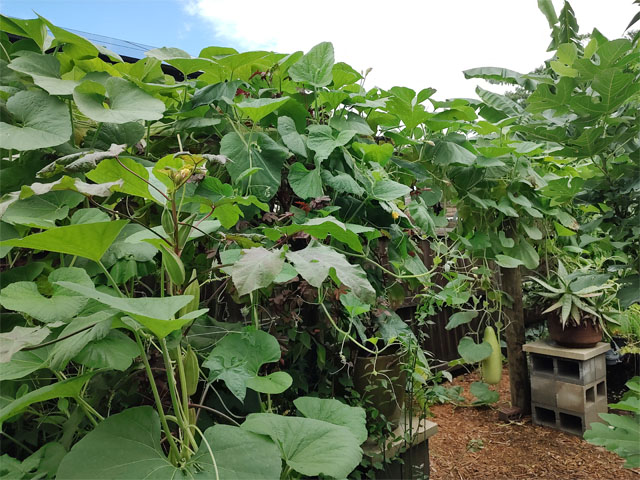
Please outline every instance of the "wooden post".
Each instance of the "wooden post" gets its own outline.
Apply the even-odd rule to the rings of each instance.
[[[520,408],[523,414],[530,414],[531,404],[531,393],[526,356],[522,349],[525,342],[525,329],[520,268],[508,268],[500,267],[501,275],[502,290],[511,297],[512,302],[503,309],[503,313],[506,318],[506,325],[505,332],[507,347],[507,355],[510,383],[511,401],[512,405]],[[516,237],[516,222],[510,218],[504,225],[507,236],[511,238]]]

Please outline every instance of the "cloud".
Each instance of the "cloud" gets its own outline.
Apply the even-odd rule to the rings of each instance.
[[[474,97],[475,86],[484,82],[464,79],[462,70],[484,66],[500,66],[525,73],[536,68],[552,55],[545,51],[550,40],[548,26],[535,1],[493,0],[481,3],[476,0],[369,1],[327,0],[320,2],[281,0],[274,2],[255,0],[236,2],[220,0],[186,0],[185,7],[187,12],[204,20],[211,25],[212,33],[240,50],[264,49],[287,53],[299,50],[308,51],[313,45],[328,40],[334,44],[336,61],[344,61],[360,71],[373,67],[365,86],[388,88],[395,85],[407,86],[416,90],[431,86],[439,90],[435,97],[440,99],[458,96]],[[572,4],[583,32],[592,30],[594,24],[607,35],[619,36],[635,11],[629,0],[607,1],[605,16],[601,3],[590,0],[574,0]]]

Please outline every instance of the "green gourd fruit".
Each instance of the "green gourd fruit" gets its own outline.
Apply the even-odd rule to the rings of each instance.
[[[492,327],[488,326],[485,328],[483,340],[489,344],[492,348],[492,352],[487,358],[482,361],[482,375],[485,383],[494,385],[499,383],[502,375],[502,356],[500,346],[494,330]]]

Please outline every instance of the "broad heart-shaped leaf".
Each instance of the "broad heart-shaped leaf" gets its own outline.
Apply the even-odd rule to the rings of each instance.
[[[389,179],[385,179],[374,182],[370,193],[373,198],[384,201],[391,201],[406,196],[411,192],[411,188],[406,185],[399,183]]]
[[[32,197],[30,191],[30,187],[22,186],[22,192],[17,195],[11,194],[4,203],[2,207],[7,209],[2,213],[2,218],[4,222],[36,228],[48,229],[56,226],[55,221],[65,219],[68,215],[69,209],[76,207],[83,200],[83,196],[73,192],[45,192],[41,195]]]
[[[493,350],[490,344],[484,341],[480,344],[475,343],[472,338],[465,336],[460,340],[457,348],[458,352],[465,361],[469,363],[476,363],[481,361],[490,356]]]
[[[21,91],[10,97],[6,104],[6,108],[22,126],[11,125],[0,121],[0,142],[2,148],[19,150],[24,151],[56,146],[66,142],[70,139],[72,133],[70,116],[68,107],[60,100],[42,91]]]
[[[69,282],[58,282],[59,285],[93,299],[110,307],[128,314],[160,338],[164,338],[170,333],[180,328],[194,318],[190,315],[175,319],[173,315],[192,300],[193,295],[179,295],[161,298],[153,297],[127,298],[115,297],[88,287]],[[198,310],[192,314],[203,314],[206,310]]]
[[[286,464],[297,472],[307,476],[317,477],[321,474],[336,478],[346,478],[358,465],[362,458],[362,451],[359,446],[359,441],[348,428],[323,421],[309,418],[295,417],[288,417],[267,413],[255,413],[248,416],[246,421],[241,425],[242,429],[256,433],[270,436],[280,448],[282,457]]]
[[[39,54],[34,52],[23,52],[20,56],[12,60],[8,66],[12,70],[26,74],[32,77],[34,83],[45,90],[50,94],[55,95],[71,95],[78,84],[75,80],[63,80],[60,76],[60,64],[57,58],[52,55]]]
[[[284,116],[279,116],[278,119],[277,128],[278,132],[282,138],[283,143],[296,155],[306,158],[307,154],[305,144],[303,139],[296,129],[295,122],[290,117]]]
[[[97,183],[101,183],[122,182],[118,190],[122,192],[156,201],[150,191],[150,187],[145,181],[149,181],[149,171],[143,166],[131,158],[123,157],[118,159],[106,159],[100,162],[96,168],[86,174],[87,178]]]
[[[157,120],[161,118],[165,108],[164,103],[150,95],[129,81],[116,77],[109,77],[103,85],[92,81],[86,81],[74,88],[73,97],[79,110],[85,115],[96,122],[119,124],[141,120]],[[110,107],[106,109],[103,104],[106,100]]]
[[[362,154],[365,161],[371,162],[375,162],[383,166],[385,166],[391,158],[394,150],[393,145],[389,143],[377,144],[369,144],[354,142],[352,146],[354,149]]]
[[[258,247],[245,250],[239,260],[232,266],[230,271],[233,282],[237,289],[239,295],[245,295],[261,288],[270,286],[282,269],[284,263],[284,259],[280,250],[269,251],[262,247]]]
[[[20,351],[13,355],[10,362],[2,364],[0,368],[0,381],[13,380],[22,378],[34,372],[47,366],[47,359],[50,352],[50,347],[42,347],[37,349],[26,351]]]
[[[38,286],[33,282],[16,282],[9,285],[0,292],[0,304],[5,308],[23,313],[43,322],[48,323],[60,321],[68,322],[82,310],[88,301],[85,297],[55,284],[59,281],[67,281],[93,288],[93,283],[84,269],[73,267],[63,267],[55,270],[49,275],[48,280],[54,286],[51,298],[43,296],[38,290]]]
[[[320,287],[332,270],[339,281],[351,289],[353,293],[365,303],[374,303],[376,296],[375,290],[368,281],[366,274],[359,265],[353,265],[348,262],[345,256],[326,246],[313,242],[304,249],[286,254],[288,260],[292,262],[299,274],[313,286]]]
[[[55,476],[60,480],[82,479],[111,480],[133,478],[173,479],[180,474],[179,470],[170,463],[162,451],[160,440],[160,421],[157,413],[149,405],[129,409],[109,417],[98,425],[95,429],[78,442],[63,459]]]
[[[282,371],[278,371],[265,376],[257,376],[250,378],[247,382],[247,387],[257,392],[269,394],[279,394],[287,390],[292,385],[293,381],[292,377],[287,373]]]
[[[203,366],[209,370],[209,381],[220,379],[224,381],[227,387],[239,400],[244,401],[249,380],[257,376],[260,368],[263,364],[280,361],[281,353],[277,339],[264,331],[245,331],[238,333],[229,333],[219,341],[209,355]]]
[[[235,427],[224,425],[216,425],[203,432],[206,443],[202,441],[198,450],[182,469],[173,466],[163,452],[160,440],[161,434],[160,420],[156,411],[147,405],[128,409],[105,420],[73,447],[63,459],[55,477],[60,480],[112,480],[135,479],[174,480],[180,479],[227,480],[272,480],[280,478],[281,462],[278,447],[268,438]],[[209,450],[214,454],[215,467]]]
[[[332,70],[335,62],[333,45],[329,42],[324,42],[315,46],[297,62],[289,68],[288,72],[291,78],[297,82],[304,82],[316,87],[325,87],[333,81]]]
[[[473,382],[470,387],[470,391],[473,396],[477,399],[472,403],[475,405],[485,405],[494,403],[499,400],[499,392],[490,389],[486,383],[482,382]]]
[[[58,338],[69,337],[54,344],[48,359],[49,365],[51,369],[59,371],[64,369],[70,360],[84,348],[91,341],[104,338],[110,331],[113,318],[117,312],[110,310],[97,312],[89,316],[76,318],[67,325],[58,336]]]
[[[204,436],[213,452],[220,480],[277,480],[281,476],[282,464],[279,449],[273,441],[267,437],[249,432],[238,427],[219,424],[209,428],[204,432]],[[204,442],[202,442],[198,451],[190,461],[190,465],[196,465],[204,470],[195,475],[196,479],[202,478],[204,480],[215,479],[215,469],[209,452]]]
[[[626,460],[625,468],[640,468],[640,442],[637,441],[640,436],[640,417],[636,416],[626,416],[611,414],[600,414],[601,418],[610,424],[608,425],[597,422],[592,423],[589,430],[584,432],[584,439],[590,443],[600,446],[604,446],[608,450],[614,452]]]
[[[0,246],[11,246],[63,253],[80,256],[98,262],[108,248],[118,235],[120,230],[128,223],[127,219],[114,221],[88,224],[72,225],[54,228],[19,239],[11,239],[0,242]]]
[[[123,371],[130,367],[134,359],[140,355],[139,349],[136,343],[124,333],[119,330],[113,330],[106,336],[98,340],[94,340],[83,348],[78,354],[74,356],[74,361],[91,368],[108,368]]]
[[[300,413],[305,417],[320,420],[345,427],[350,430],[353,435],[361,445],[367,439],[368,435],[366,424],[366,414],[364,409],[360,407],[352,407],[341,402],[335,399],[322,399],[314,397],[299,397],[293,402]]]
[[[445,328],[446,330],[450,330],[464,324],[466,324],[473,320],[479,313],[476,311],[461,311],[463,312],[458,312],[452,315],[451,316]]]
[[[282,97],[278,98],[270,98],[248,99],[237,104],[236,107],[249,117],[254,122],[258,122],[263,118],[279,108],[281,106],[285,104],[289,99],[289,97]]]
[[[10,332],[0,333],[0,363],[6,363],[10,361],[14,355],[23,348],[34,345],[38,345],[51,333],[48,327],[26,327],[16,326]]]
[[[506,255],[498,254],[495,259],[495,262],[500,266],[504,268],[516,268],[520,265],[524,265],[524,262],[516,258],[511,257]]]
[[[320,240],[326,239],[329,235],[334,239],[346,244],[352,249],[357,252],[363,251],[358,235],[351,230],[343,223],[331,216],[319,217],[311,219],[302,224],[293,224],[279,229],[287,235],[292,235],[298,232],[305,232]]]
[[[322,196],[324,194],[322,186],[322,181],[319,168],[308,171],[302,163],[296,161],[291,167],[289,171],[288,180],[291,187],[295,194],[302,199],[315,198]]]
[[[41,50],[45,50],[45,45],[47,42],[48,32],[45,24],[40,18],[34,19],[26,19],[10,18],[0,14],[0,21],[2,24],[2,30],[7,33],[10,33],[32,39],[37,43]]]
[[[442,165],[458,164],[467,165],[472,165],[476,158],[475,155],[465,148],[455,143],[446,141],[441,141],[436,147],[434,153],[434,163]]]
[[[225,135],[222,140],[220,152],[231,160],[225,165],[234,183],[246,170],[256,167],[261,169],[255,173],[241,180],[244,189],[247,194],[252,194],[262,201],[268,201],[276,194],[281,182],[281,171],[284,161],[289,155],[289,151],[284,147],[274,141],[264,133],[248,133],[241,136],[234,131]]]
[[[0,425],[9,418],[35,403],[57,398],[73,397],[78,396],[84,384],[97,372],[92,372],[81,376],[75,377],[59,382],[53,383],[30,392],[25,395],[14,400],[0,409]]]
[[[334,137],[332,127],[325,125],[310,125],[308,128],[309,134],[307,144],[309,148],[315,152],[315,159],[318,163],[327,158],[335,148],[346,145],[353,137],[357,132],[354,130],[348,130],[340,131],[336,137]]]

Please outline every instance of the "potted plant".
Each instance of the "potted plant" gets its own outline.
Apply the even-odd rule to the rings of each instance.
[[[396,427],[401,419],[404,402],[407,377],[406,366],[409,352],[416,340],[408,325],[386,305],[376,305],[373,309],[370,305],[362,303],[352,292],[340,295],[340,302],[346,313],[346,330],[355,349],[353,380],[355,389],[361,397],[366,399],[385,419]]]
[[[608,275],[597,274],[587,270],[577,270],[569,273],[559,259],[556,273],[543,280],[536,277],[529,277],[539,288],[531,293],[543,298],[544,314],[548,314],[547,323],[551,339],[560,345],[576,348],[584,348],[595,346],[603,337],[603,317],[594,304],[594,298],[599,297],[612,288]]]

